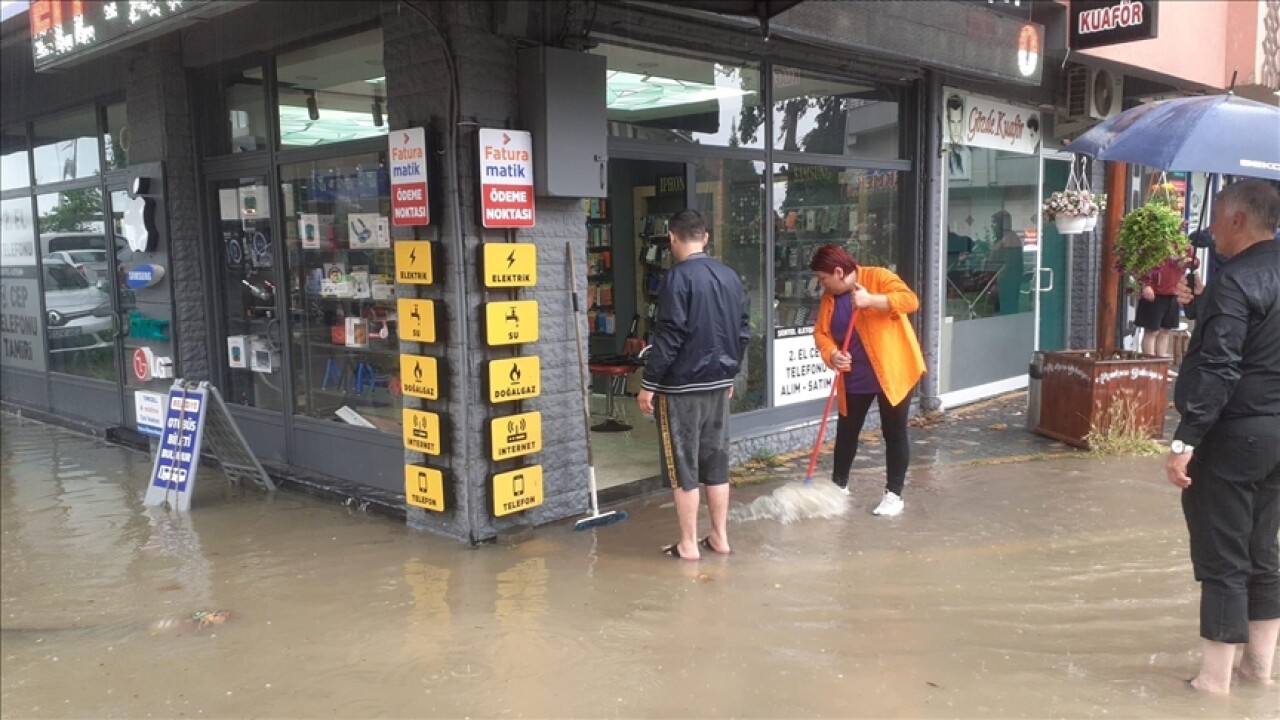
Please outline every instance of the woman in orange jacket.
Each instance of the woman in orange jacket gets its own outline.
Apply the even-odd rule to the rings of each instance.
[[[839,417],[837,422],[833,482],[846,492],[850,468],[857,452],[858,438],[873,400],[878,403],[887,459],[887,479],[885,494],[873,515],[898,516],[905,507],[902,496],[910,453],[907,426],[911,395],[926,366],[908,315],[918,310],[919,302],[915,293],[892,271],[877,267],[862,267],[840,246],[829,244],[818,248],[810,264],[824,290],[814,330],[814,340],[824,362],[838,372]],[[840,349],[851,320],[855,325],[847,351]]]

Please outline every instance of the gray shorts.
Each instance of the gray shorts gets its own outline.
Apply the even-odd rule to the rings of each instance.
[[[729,400],[727,389],[706,392],[656,395],[655,418],[658,425],[660,453],[664,476],[672,488],[678,487],[684,490],[697,490],[700,483],[710,486],[727,484],[728,480],[728,434]]]

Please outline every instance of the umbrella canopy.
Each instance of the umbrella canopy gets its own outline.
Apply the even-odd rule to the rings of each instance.
[[[1066,147],[1067,151],[1092,156],[1101,160],[1129,162],[1168,171],[1217,173],[1280,180],[1280,107],[1228,95],[1179,98],[1146,104],[1129,110],[1089,130]]]

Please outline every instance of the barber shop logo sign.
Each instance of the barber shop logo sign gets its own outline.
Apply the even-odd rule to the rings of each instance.
[[[125,203],[123,217],[123,232],[131,250],[135,252],[150,252],[154,250],[156,234],[154,225],[155,205],[154,199],[146,195],[149,189],[149,178],[139,176],[134,180],[128,199]]]

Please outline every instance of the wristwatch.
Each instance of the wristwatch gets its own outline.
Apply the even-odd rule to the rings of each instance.
[[[1193,452],[1194,448],[1193,446],[1185,444],[1183,441],[1174,439],[1170,446],[1170,451],[1174,454],[1185,454]]]

